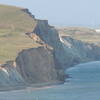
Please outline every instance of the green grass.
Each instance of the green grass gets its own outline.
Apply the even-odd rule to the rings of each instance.
[[[33,41],[26,36],[25,33],[28,32],[32,32],[36,24],[36,20],[33,18],[27,13],[21,10],[25,8],[21,8],[10,6],[4,5],[0,5],[0,63],[4,63],[6,61],[10,60],[14,60],[16,57],[19,51],[20,52],[22,49],[31,48],[37,45],[38,44],[33,43]]]
[[[35,20],[28,15],[28,14],[21,10],[25,8],[19,8],[10,6],[0,5],[0,29],[2,29],[3,31],[3,29],[8,31],[9,29],[9,32],[13,32],[17,31],[22,32],[28,32],[32,31],[33,28],[35,24]]]
[[[100,34],[97,34],[94,29],[92,29],[84,27],[65,27],[63,28],[59,28],[58,30],[61,35],[66,36],[70,36],[75,39],[82,40],[80,41],[91,43],[95,43],[100,42]]]

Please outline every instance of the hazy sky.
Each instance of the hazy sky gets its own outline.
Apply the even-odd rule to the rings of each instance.
[[[25,7],[30,9],[30,10],[33,14],[34,16],[35,14],[36,18],[44,19],[48,19],[50,24],[56,25],[75,26],[73,25],[78,26],[100,26],[100,11],[99,13],[100,7],[100,0],[0,0],[0,3],[13,5]]]

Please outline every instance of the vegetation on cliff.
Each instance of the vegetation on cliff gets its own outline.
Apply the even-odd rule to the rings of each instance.
[[[65,36],[69,36],[75,39],[82,40],[80,41],[91,43],[99,44],[100,42],[100,34],[95,31],[97,30],[85,27],[64,27],[62,28],[57,28],[57,29],[61,35]]]
[[[36,44],[33,45],[33,41],[26,36],[25,34],[26,32],[30,32],[34,29],[36,22],[34,17],[30,16],[29,12],[26,10],[28,9],[16,7],[4,5],[0,5],[0,63],[4,63],[6,61],[15,59],[17,55],[17,53],[23,49],[32,47]]]

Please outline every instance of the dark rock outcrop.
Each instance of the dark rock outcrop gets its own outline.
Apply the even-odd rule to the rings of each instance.
[[[41,20],[37,20],[37,24],[34,30],[33,31],[34,34],[38,35],[41,39],[43,41],[44,41],[45,44],[47,44],[53,48],[53,51],[54,59],[56,63],[56,67],[60,69],[61,67],[61,69],[65,67],[66,65],[66,59],[68,55],[65,53],[65,49],[64,49],[59,37],[59,35],[56,29],[53,27],[49,25],[48,26],[48,21]]]
[[[22,11],[26,13],[31,17],[34,19],[35,19],[35,16],[28,10],[30,9],[25,8],[27,9],[22,9]]]
[[[24,50],[21,52],[19,54],[16,60],[17,68],[16,66],[17,70],[25,80],[26,82],[31,83],[41,83],[48,82],[61,81],[63,76],[61,78],[61,74],[60,71],[57,70],[55,65],[54,58],[51,52],[46,49],[47,48],[41,47],[37,47],[39,48],[34,48],[26,50]]]

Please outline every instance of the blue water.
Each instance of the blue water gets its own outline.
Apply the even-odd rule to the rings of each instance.
[[[33,90],[17,91],[13,92],[12,90],[12,92],[8,92],[4,93],[5,92],[0,93],[0,100],[4,100],[5,96],[7,99],[8,100],[100,100],[100,63],[99,61],[97,62],[92,62],[78,65],[74,67],[67,70],[66,69],[66,73],[70,75],[70,78],[66,80],[65,84],[60,85],[52,87],[52,88],[43,89],[34,91]]]

